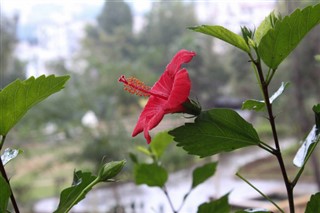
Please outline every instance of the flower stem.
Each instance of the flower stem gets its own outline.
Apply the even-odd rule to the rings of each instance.
[[[7,183],[9,187],[11,193],[10,198],[11,199],[12,205],[16,213],[19,213],[20,212],[14,195],[12,189],[7,175],[1,158],[0,156],[0,167],[1,175],[3,176]],[[4,135],[1,140],[0,147],[0,152],[1,150],[3,145],[6,138],[6,135]]]

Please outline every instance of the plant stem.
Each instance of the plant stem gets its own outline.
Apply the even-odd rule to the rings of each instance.
[[[247,180],[238,173],[236,173],[236,177],[237,176],[249,185],[255,190],[262,196],[267,200],[273,204],[280,212],[284,213],[284,211],[270,198],[262,192]]]
[[[12,204],[13,207],[16,213],[19,213],[20,212],[15,198],[11,187],[10,182],[6,173],[1,157],[0,158],[0,170],[2,175],[8,184],[8,185],[10,189],[11,194],[10,197]],[[6,138],[5,134],[4,137],[3,135],[1,141],[0,146],[1,144],[0,151],[1,151],[3,145]]]
[[[287,192],[288,200],[290,211],[290,213],[294,213],[295,211],[293,193],[293,187],[288,177],[286,169],[284,163],[278,138],[277,129],[276,131],[275,117],[273,114],[272,105],[269,98],[268,86],[270,82],[265,81],[260,60],[256,61],[253,61],[257,69],[262,90],[268,114],[270,126],[271,126],[273,136],[276,149],[274,153],[278,161],[286,188]]]
[[[176,211],[171,200],[167,190],[165,186],[163,186],[162,189],[167,198],[168,201],[173,213],[178,213],[178,211]]]
[[[260,140],[259,147],[260,147],[265,150],[274,155],[275,155],[276,150],[272,147],[268,145],[268,144],[261,141]]]

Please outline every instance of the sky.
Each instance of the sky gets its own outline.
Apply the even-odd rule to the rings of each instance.
[[[24,60],[30,61],[34,70],[45,69],[42,65],[38,65],[40,61],[46,61],[56,57],[61,58],[69,57],[72,53],[76,52],[79,47],[79,42],[84,33],[84,27],[89,23],[94,23],[105,2],[104,0],[0,0],[0,7],[4,15],[11,17],[15,14],[19,14],[18,28],[17,32],[20,43],[17,49],[17,56]],[[238,30],[239,28],[238,22],[233,18],[221,11],[227,11],[231,10],[238,15],[237,19],[247,18],[236,10],[240,9],[234,5],[238,2],[246,2],[251,4],[255,2],[273,2],[276,0],[192,0],[199,3],[197,8],[198,18],[207,18],[219,21],[221,25],[228,24],[232,31],[234,26],[229,24],[230,18]],[[125,0],[131,7],[134,17],[134,31],[137,32],[143,27],[145,13],[150,9],[153,2],[158,2],[158,0]],[[206,3],[216,3],[230,6],[222,8],[208,8]],[[259,14],[268,14],[269,10],[263,11],[259,5]],[[38,44],[37,47],[26,44],[34,41]],[[184,0],[190,3],[191,0]],[[220,12],[218,16],[215,12]],[[183,1],[181,0],[171,0],[174,1]],[[260,19],[266,17],[263,15]]]

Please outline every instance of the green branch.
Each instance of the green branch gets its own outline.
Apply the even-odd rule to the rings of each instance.
[[[13,207],[16,213],[19,213],[20,212],[14,195],[11,187],[10,182],[7,175],[2,161],[1,156],[0,157],[0,168],[1,174],[4,178],[6,181],[10,189],[11,193],[10,197],[12,204]],[[6,138],[6,135],[3,135],[1,140],[0,147],[0,152],[2,148]]]

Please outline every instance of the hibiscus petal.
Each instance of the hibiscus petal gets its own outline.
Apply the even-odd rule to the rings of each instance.
[[[170,74],[170,75],[174,76],[179,69],[180,71],[182,63],[187,63],[191,61],[194,55],[195,57],[196,53],[192,51],[188,51],[188,50],[183,49],[181,50],[175,54],[171,61],[167,66],[165,72],[169,72]]]
[[[153,96],[151,96],[148,100],[148,101],[141,113],[138,120],[136,125],[133,131],[132,136],[133,137],[142,132],[146,126],[147,126],[150,119],[155,116],[158,112],[158,111],[163,109],[165,104],[166,104],[166,100]]]
[[[158,110],[156,114],[151,118],[147,124],[144,129],[144,135],[146,139],[148,144],[151,142],[151,138],[149,132],[151,130],[158,125],[163,118],[165,114],[164,110],[160,109],[162,110]]]
[[[186,69],[181,69],[183,70],[179,70],[175,76],[172,89],[169,97],[164,109],[166,113],[171,113],[178,112],[182,109],[183,109],[182,105],[188,98],[190,93],[191,87],[191,82],[188,73]]]
[[[162,74],[160,78],[154,85],[151,89],[151,92],[158,94],[160,94],[166,97],[169,97],[170,94],[172,89],[174,78],[175,77],[168,75],[170,74],[166,72]]]

